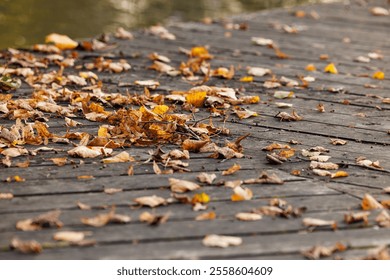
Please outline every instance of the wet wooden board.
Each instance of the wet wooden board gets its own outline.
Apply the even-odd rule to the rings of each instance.
[[[340,258],[353,259],[366,255],[366,250],[381,245],[390,245],[389,229],[376,227],[375,219],[379,210],[371,212],[368,225],[358,224],[348,225],[343,222],[344,214],[361,210],[361,200],[367,192],[380,201],[390,199],[381,189],[390,186],[390,104],[381,101],[390,97],[390,39],[386,34],[390,28],[389,17],[375,17],[369,13],[370,6],[358,5],[352,0],[350,4],[320,4],[241,15],[222,21],[217,19],[213,24],[173,22],[167,28],[178,37],[175,41],[163,40],[142,30],[134,32],[135,40],[127,41],[110,38],[117,48],[100,52],[80,51],[78,66],[102,56],[116,60],[124,57],[132,66],[131,71],[118,74],[98,73],[105,92],[142,93],[144,88],[132,84],[136,80],[156,79],[162,85],[151,93],[168,93],[173,90],[189,90],[192,84],[178,77],[170,77],[147,68],[152,64],[147,55],[154,52],[170,57],[175,68],[189,57],[179,51],[179,47],[189,49],[198,45],[207,45],[214,58],[211,62],[213,67],[236,67],[235,76],[230,81],[212,77],[205,85],[233,87],[241,94],[261,96],[261,103],[244,107],[259,113],[259,117],[239,120],[232,114],[224,123],[220,118],[213,119],[214,125],[225,125],[232,133],[228,136],[218,136],[213,140],[222,146],[226,140],[233,142],[238,137],[251,133],[243,142],[245,158],[226,160],[208,158],[208,154],[190,153],[189,172],[160,175],[154,174],[152,163],[144,163],[150,156],[149,151],[157,147],[131,147],[125,149],[137,162],[103,164],[100,158],[68,161],[65,166],[58,167],[49,160],[54,157],[65,157],[73,145],[49,144],[54,150],[17,158],[12,163],[30,160],[30,168],[0,167],[0,193],[14,193],[13,200],[0,200],[0,259],[300,259],[304,258],[301,252],[315,245],[333,245],[338,241],[348,246],[348,250],[334,255]],[[195,181],[200,172],[217,173],[216,182],[254,178],[264,171],[276,174],[286,182],[282,185],[266,184],[244,185],[253,191],[254,197],[251,201],[231,202],[232,190],[216,184],[210,186],[203,184],[197,193],[206,192],[211,198],[207,211],[214,211],[217,219],[208,221],[194,221],[195,217],[203,212],[193,212],[191,205],[174,203],[154,209],[136,206],[133,200],[141,196],[158,195],[165,198],[170,198],[168,177]],[[272,76],[256,77],[253,83],[243,83],[238,80],[246,74],[246,66],[268,67],[279,78],[283,76],[299,81],[298,75],[316,77],[306,88],[293,89],[283,86],[275,90],[293,90],[297,98],[277,100],[273,97],[275,89],[264,88],[262,84]],[[308,207],[301,217],[288,219],[264,216],[262,220],[251,222],[236,221],[235,213],[248,211],[268,204],[271,198],[282,198],[295,207]],[[333,179],[314,175],[309,168],[310,160],[300,155],[300,150],[321,145],[329,150],[330,160],[349,173],[349,177]],[[34,217],[54,209],[61,210],[62,229],[49,228],[34,232],[21,232],[14,227],[18,221]],[[81,223],[80,218],[108,212],[114,204],[117,213],[131,216],[131,222],[123,225],[109,224],[101,228],[89,227]],[[88,239],[95,239],[96,245],[89,247],[79,247],[54,241],[51,236],[61,230],[92,232]],[[267,152],[261,149],[274,142],[288,144],[296,150],[296,155],[281,165],[272,165],[266,159]],[[203,247],[201,240],[207,234],[222,234],[243,237],[243,245],[224,249]],[[44,252],[38,255],[24,255],[9,249],[8,244],[14,236],[24,240],[35,239],[43,244]],[[278,112],[293,110],[277,108],[274,101],[291,103],[304,120],[297,122],[281,122],[274,117]],[[302,219],[307,217],[336,221],[339,228],[335,231],[325,228],[312,231],[302,225]],[[170,213],[169,221],[156,227],[139,222],[138,217],[144,210],[161,215]],[[278,59],[273,49],[251,44],[251,37],[271,38],[291,59]],[[67,130],[63,120],[48,114],[50,130],[59,135],[65,134]],[[362,156],[381,163],[383,171],[356,165],[356,158]],[[384,58],[366,63],[355,62],[354,58],[374,51],[381,53]],[[84,124],[82,130],[96,136],[100,123],[74,118]],[[310,17],[298,18],[293,15],[295,10],[316,11],[320,17],[316,20]],[[235,23],[247,23],[248,30],[228,30],[223,25],[229,21]],[[233,175],[222,176],[221,172],[238,162],[242,169]],[[323,73],[323,68],[330,62],[336,63],[339,75]],[[25,83],[15,94],[22,97],[31,95],[31,89]],[[349,141],[345,146],[330,145],[330,138],[339,138]],[[289,34],[283,31],[283,25],[302,28],[297,34]],[[384,80],[374,80],[371,75],[379,69],[387,74]],[[78,201],[92,206],[93,210],[80,210],[77,206]],[[306,72],[305,68],[308,63],[316,64],[317,72]],[[4,182],[16,175],[23,177],[25,182]],[[116,188],[124,191],[110,195],[103,192],[107,188]],[[320,113],[315,109],[319,102],[325,105],[326,113]],[[195,115],[200,119],[209,117],[208,111],[201,111]],[[10,127],[14,121],[0,119],[0,125]],[[77,180],[79,175],[93,175],[92,180]],[[126,176],[129,165],[134,165],[134,176]],[[291,170],[301,170],[301,176],[290,175]],[[319,60],[320,54],[329,54],[329,60]],[[387,2],[379,0],[372,4],[385,6]],[[167,145],[162,148],[168,152],[176,146]],[[338,92],[329,92],[330,88],[340,88]],[[30,151],[38,147],[26,146]],[[78,73],[74,69],[66,73]]]

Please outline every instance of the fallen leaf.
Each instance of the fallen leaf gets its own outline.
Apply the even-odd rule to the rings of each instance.
[[[388,194],[390,194],[390,186],[388,187],[383,188],[383,191]]]
[[[302,222],[304,226],[311,227],[325,227],[330,226],[333,230],[337,229],[337,222],[333,220],[326,220],[314,218],[304,218]]]
[[[368,255],[360,259],[367,260],[390,260],[390,256],[389,252],[388,247],[387,245],[382,245],[378,247],[373,249],[368,250]]]
[[[85,237],[85,232],[67,231],[60,231],[62,232],[58,232],[53,235],[53,239],[57,241],[64,241],[68,242],[75,243],[82,241]]]
[[[332,255],[334,253],[338,251],[339,252],[345,251],[348,247],[338,241],[335,245],[327,247],[325,246],[320,246],[318,245],[311,248],[307,250],[302,252],[302,253],[306,258],[316,260],[321,258],[322,257],[328,257]]]
[[[256,213],[252,213],[240,212],[235,215],[236,219],[243,221],[253,221],[262,219],[262,215]]]
[[[243,187],[239,186],[235,187],[233,189],[234,194],[231,196],[231,200],[234,201],[239,201],[248,200],[252,199],[253,195],[253,192],[248,188]]]
[[[122,152],[112,157],[106,158],[101,161],[104,163],[114,163],[125,162],[134,161],[134,158],[131,156],[125,151]]]
[[[78,205],[79,209],[84,210],[90,210],[93,208],[89,205],[85,204],[81,202],[77,202],[77,207]]]
[[[216,216],[215,212],[211,211],[212,212],[208,212],[197,215],[195,218],[196,221],[210,220],[214,220],[216,217]]]
[[[295,152],[295,149],[290,149],[286,150],[282,150],[277,154],[280,156],[285,158],[289,158],[293,156],[294,156]]]
[[[204,236],[206,237],[202,240],[202,245],[209,247],[215,247],[226,248],[230,246],[238,246],[242,244],[242,238],[238,237],[221,235],[211,234],[211,235]]]
[[[316,67],[312,64],[308,64],[305,68],[306,71],[316,71]]]
[[[229,168],[228,169],[223,171],[222,174],[222,175],[226,176],[224,175],[229,175],[233,174],[242,168],[241,167],[239,164],[235,164]]]
[[[334,163],[328,162],[321,162],[311,161],[310,165],[310,169],[318,169],[333,170],[337,170],[339,167],[339,165]]]
[[[152,208],[162,205],[166,205],[167,203],[166,199],[159,197],[155,195],[151,195],[153,196],[145,196],[134,199],[134,201],[142,206],[148,206]]]
[[[311,156],[309,159],[312,161],[323,162],[327,162],[331,157],[332,156],[318,155],[314,155],[316,156]]]
[[[240,82],[253,82],[254,81],[254,77],[252,76],[245,76],[241,78],[240,77]]]
[[[295,97],[294,94],[294,92],[290,91],[275,91],[273,96],[276,98],[281,99],[291,98]]]
[[[7,157],[17,157],[22,155],[26,155],[28,154],[28,150],[24,148],[7,148],[2,151],[1,154]]]
[[[68,36],[55,33],[50,33],[52,34],[47,35],[45,39],[45,42],[48,43],[52,43],[58,48],[61,50],[72,49],[76,48],[78,45],[78,43],[70,38]]]
[[[272,74],[272,71],[270,69],[258,67],[247,67],[247,74],[250,75],[260,77],[270,74]]]
[[[63,226],[63,224],[59,219],[61,212],[60,210],[54,210],[40,215],[34,218],[18,221],[16,225],[16,228],[23,231],[32,231],[41,230],[42,228],[55,227],[59,228]]]
[[[89,158],[94,158],[99,156],[103,154],[103,152],[106,154],[110,154],[112,151],[112,149],[105,148],[101,147],[102,148],[98,149],[89,148],[85,146],[79,146],[77,147],[72,149],[67,152],[70,156],[74,157]]]
[[[114,194],[119,192],[123,192],[123,189],[119,188],[104,188],[104,193],[109,194]]]
[[[129,216],[118,214],[115,213],[115,207],[111,207],[113,208],[107,213],[102,214],[98,214],[97,216],[89,218],[85,218],[85,217],[81,218],[81,222],[86,225],[88,225],[94,227],[102,227],[111,222],[114,223],[126,223],[130,222],[131,218]]]
[[[358,165],[366,167],[371,168],[382,170],[383,170],[383,167],[381,167],[379,161],[376,161],[374,162],[365,158],[366,157],[358,157],[356,160],[356,162]]]
[[[336,67],[333,63],[328,64],[324,69],[324,72],[334,74],[338,74],[338,71]]]
[[[1,193],[0,191],[0,200],[9,200],[13,199],[14,195],[11,193]]]
[[[210,199],[209,195],[203,192],[201,193],[195,194],[192,199],[191,202],[193,204],[200,203],[204,204],[209,203]]]
[[[384,209],[382,208],[384,208],[382,204],[381,204],[373,197],[369,194],[365,194],[361,203],[361,206],[363,210]]]
[[[149,88],[150,89],[156,89],[159,85],[160,87],[160,83],[158,81],[152,80],[137,80],[133,82],[135,83],[133,84]]]
[[[141,222],[145,222],[153,226],[157,226],[166,222],[168,219],[170,215],[169,213],[162,215],[158,215],[148,212],[145,211],[140,214],[139,219]]]
[[[382,210],[378,215],[375,220],[381,228],[382,227],[389,228],[390,226],[390,215],[387,210]]]
[[[290,149],[291,147],[289,145],[277,143],[275,142],[273,142],[273,143],[267,146],[262,148],[262,150],[271,151],[275,149]]]
[[[378,71],[374,73],[372,77],[375,79],[382,80],[384,80],[385,76],[384,72],[380,71]]]
[[[200,173],[197,177],[197,179],[202,183],[206,183],[210,185],[211,185],[216,178],[217,177],[216,174],[212,173],[207,173],[204,172]]]
[[[286,112],[280,112],[274,116],[276,117],[274,118],[279,118],[281,122],[282,121],[300,121],[304,118],[300,116],[296,113],[297,112],[293,110],[292,114],[290,114]]]
[[[331,174],[331,178],[338,178],[343,177],[347,177],[350,175],[345,171],[338,171],[336,172]]]
[[[372,7],[370,10],[371,14],[375,16],[389,16],[390,14],[389,10],[386,9],[382,7]]]
[[[38,242],[34,240],[24,241],[17,238],[13,238],[10,243],[10,248],[18,251],[22,253],[28,254],[30,253],[37,254],[42,252],[42,245]]]
[[[55,165],[60,166],[64,166],[66,164],[67,160],[67,158],[65,157],[63,158],[52,158],[48,159],[51,160]]]
[[[172,193],[173,192],[184,193],[182,192],[192,191],[200,188],[200,186],[199,185],[195,183],[190,181],[172,178],[169,178],[169,182]]]
[[[127,174],[129,176],[133,176],[134,174],[134,169],[133,165],[131,165],[128,167]]]
[[[252,43],[256,44],[254,45],[267,46],[273,46],[274,44],[273,40],[265,38],[259,37],[252,37],[251,39]]]
[[[132,33],[128,31],[121,27],[118,27],[116,30],[115,34],[113,35],[117,38],[121,39],[130,40],[134,39],[134,37]]]
[[[349,213],[344,215],[344,219],[345,223],[350,224],[354,223],[363,222],[366,226],[368,223],[368,217],[370,214],[370,212],[356,212],[354,213]]]
[[[80,180],[89,180],[94,179],[96,178],[92,175],[81,175],[77,176],[77,179]]]

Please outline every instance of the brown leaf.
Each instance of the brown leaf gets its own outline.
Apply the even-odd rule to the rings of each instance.
[[[226,248],[230,246],[238,246],[242,244],[242,238],[238,237],[221,235],[211,234],[211,235],[204,236],[206,237],[202,240],[202,245],[209,247],[215,247]]]
[[[51,160],[55,165],[60,166],[64,166],[66,164],[67,160],[67,158],[65,157],[63,158],[52,158],[48,159]]]
[[[125,151],[122,152],[112,157],[106,158],[101,161],[104,163],[118,163],[125,162],[134,161],[134,158],[131,156]]]
[[[134,174],[134,169],[133,165],[131,165],[128,167],[127,174],[129,176],[133,176]]]
[[[91,210],[92,208],[91,206],[80,202],[77,202],[77,207],[78,205],[79,209],[84,210]]]
[[[87,158],[94,158],[104,154],[110,154],[112,151],[112,149],[100,147],[101,148],[89,148],[85,146],[79,146],[75,148],[70,150],[67,152],[70,156],[74,157]]]
[[[370,212],[355,212],[357,213],[353,213],[345,214],[344,217],[344,221],[348,224],[356,223],[361,222],[363,222],[366,226],[368,223],[368,217],[370,214]]]
[[[156,196],[157,195],[153,195],[151,196],[145,196],[134,199],[134,201],[142,206],[148,206],[152,208],[162,205],[166,205],[167,201],[164,198]]]
[[[387,245],[383,245],[373,249],[369,250],[367,256],[366,256],[361,259],[366,260],[390,260],[390,256],[389,251]]]
[[[253,221],[262,219],[262,215],[256,213],[252,213],[240,212],[235,215],[236,219],[243,221]]]
[[[304,218],[302,222],[304,226],[311,227],[325,227],[330,226],[333,230],[337,229],[337,225],[336,221],[332,220],[325,220],[314,218]]]
[[[35,240],[23,241],[17,238],[13,238],[11,241],[10,245],[11,249],[14,249],[22,253],[28,254],[30,253],[37,254],[42,252],[42,245],[36,241]]]
[[[339,139],[335,139],[331,138],[330,141],[331,139],[331,144],[334,145],[343,145],[347,144],[347,141],[345,140]]]
[[[185,139],[187,140],[183,141],[182,148],[183,150],[187,150],[193,152],[199,152],[202,147],[206,145],[210,141],[205,141],[195,140]]]
[[[288,149],[292,148],[288,145],[277,143],[275,142],[267,146],[262,148],[262,150],[271,151],[275,149]]]
[[[139,219],[141,222],[145,222],[149,224],[150,225],[156,226],[164,223],[167,221],[170,215],[170,213],[169,213],[162,215],[158,215],[150,213],[145,211],[146,212],[141,213],[139,217]]]
[[[378,216],[377,216],[375,220],[381,228],[382,227],[389,228],[390,226],[390,215],[387,210],[382,210]]]
[[[334,163],[328,162],[321,162],[311,161],[310,165],[310,169],[318,169],[333,170],[337,170],[339,167],[339,165]]]
[[[253,192],[248,188],[243,187],[239,186],[235,187],[233,189],[234,194],[231,196],[231,200],[234,201],[239,201],[248,200],[252,199],[253,195]]]
[[[9,200],[13,199],[14,195],[11,193],[1,193],[0,191],[0,200]]]
[[[207,173],[204,172],[200,173],[197,177],[197,179],[202,183],[206,183],[210,185],[212,184],[212,183],[216,178],[217,177],[216,174],[212,173]]]
[[[222,174],[223,175],[230,175],[236,172],[241,169],[241,166],[239,164],[235,164],[229,168],[228,169],[223,171]]]
[[[214,220],[216,217],[216,213],[213,211],[209,212],[208,212],[200,214],[197,216],[195,218],[196,221],[209,220]]]
[[[75,243],[82,241],[85,237],[85,232],[67,231],[60,231],[62,232],[58,232],[53,235],[53,239],[57,241],[64,241],[68,242]]]
[[[309,259],[319,259],[322,257],[328,257],[332,255],[334,253],[338,251],[340,251],[338,252],[344,251],[348,248],[344,244],[337,242],[335,245],[327,247],[323,246],[315,246],[307,250],[302,252],[303,255]]]
[[[172,193],[173,192],[184,193],[182,192],[192,191],[200,188],[201,187],[197,184],[193,182],[179,179],[171,178],[169,178],[169,182]]]
[[[252,179],[243,180],[245,184],[284,184],[284,181],[277,176],[276,174],[272,174],[270,175],[267,173],[263,171],[258,178]]]
[[[104,193],[112,195],[110,194],[114,194],[119,192],[123,192],[123,189],[119,188],[104,188]]]
[[[115,207],[113,207],[110,211],[110,212],[102,214],[98,214],[97,216],[89,218],[85,218],[85,217],[81,218],[81,221],[83,224],[95,227],[100,227],[104,226],[110,222],[117,223],[127,223],[131,220],[129,216],[117,214],[115,212]]]
[[[59,228],[63,226],[63,224],[59,219],[61,212],[60,210],[54,210],[40,215],[34,218],[18,221],[16,225],[16,228],[23,231],[32,231],[41,230],[42,228],[55,227]]]
[[[382,204],[381,204],[373,197],[369,194],[365,194],[361,203],[361,206],[363,210],[384,209],[382,208],[384,208]]]

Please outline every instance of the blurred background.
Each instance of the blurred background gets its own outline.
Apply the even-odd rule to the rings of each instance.
[[[205,17],[220,18],[235,14],[283,6],[291,6],[308,2],[320,2],[315,0],[191,0],[187,1],[179,0],[0,0],[0,49],[11,47],[22,47],[43,42],[45,35],[54,32],[65,34],[75,39],[95,36],[105,32],[113,32],[119,25],[130,30],[159,23],[163,24],[173,20],[192,21],[198,21]]]

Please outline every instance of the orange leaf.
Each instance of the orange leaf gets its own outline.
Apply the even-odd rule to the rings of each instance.
[[[52,43],[58,48],[62,50],[71,49],[73,49],[77,47],[78,45],[78,43],[70,38],[68,36],[55,33],[50,33],[52,34],[47,35],[45,39],[45,42],[48,43]]]
[[[223,175],[230,175],[236,172],[241,169],[241,166],[239,164],[235,164],[229,168],[228,169],[223,171],[222,174]]]
[[[207,203],[211,200],[210,199],[209,195],[203,192],[201,193],[195,194],[192,199],[191,202],[192,204],[201,203]]]
[[[384,72],[380,71],[378,71],[374,73],[372,77],[375,79],[382,80],[386,77],[385,76]]]
[[[203,106],[204,102],[206,98],[207,93],[204,91],[199,91],[201,92],[196,92],[190,93],[186,95],[186,99],[187,103],[188,103],[196,107],[200,107]]]
[[[331,177],[332,178],[344,177],[348,177],[349,175],[347,172],[343,171],[337,171],[337,172],[332,174]]]
[[[308,64],[305,68],[306,71],[316,71],[316,69],[315,65],[311,64]]]

